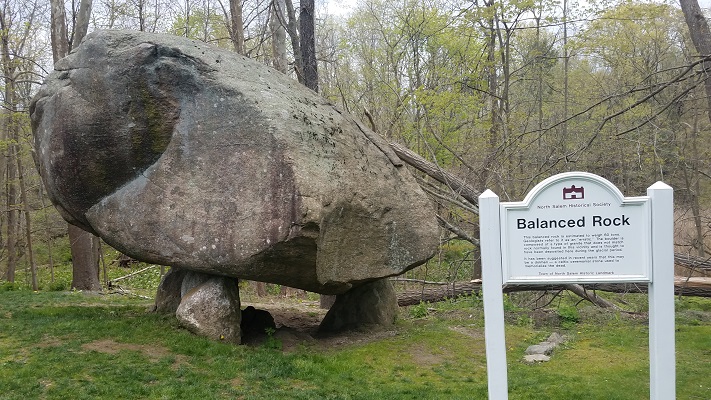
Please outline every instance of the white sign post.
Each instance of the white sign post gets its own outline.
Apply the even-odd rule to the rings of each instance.
[[[508,393],[502,285],[529,284],[632,282],[649,284],[650,343],[650,400],[675,399],[675,376],[673,242],[673,189],[660,181],[648,189],[647,196],[626,198],[613,184],[599,176],[583,172],[569,172],[548,178],[534,187],[522,202],[500,203],[497,195],[488,190],[479,197],[480,228],[489,400],[506,400]]]

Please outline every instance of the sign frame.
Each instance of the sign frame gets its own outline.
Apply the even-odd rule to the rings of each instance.
[[[648,206],[651,225],[645,240],[650,239],[650,272],[648,277],[641,277],[641,283],[648,283],[649,315],[650,400],[664,400],[676,398],[675,325],[674,295],[673,210],[673,189],[661,181],[647,188],[647,196],[633,199],[645,202]],[[482,266],[482,285],[485,325],[485,341],[489,400],[508,400],[508,386],[503,300],[504,270],[502,249],[506,247],[506,238],[502,233],[502,215],[507,208],[502,207],[498,197],[492,190],[487,190],[479,196],[480,243]],[[613,192],[624,202],[624,198],[616,187],[603,178],[583,172],[573,172],[554,176],[535,187],[543,191],[547,184],[568,177],[587,177],[614,188]],[[564,282],[558,281],[550,282],[546,281],[542,284],[559,284]],[[509,285],[518,284],[514,279]]]
[[[593,283],[619,283],[628,282],[645,283],[651,281],[651,217],[649,196],[624,197],[617,187],[602,177],[586,172],[569,172],[552,176],[535,186],[521,202],[500,203],[503,275],[504,284]],[[563,250],[549,250],[552,246],[528,247],[529,254],[538,250],[541,254],[524,255],[526,247],[521,240],[521,235],[543,241],[561,240],[560,245],[573,249],[573,243],[578,243],[573,254]],[[572,227],[537,228],[525,229],[530,235],[523,235],[516,223],[523,220],[533,225],[562,222],[575,222]],[[616,255],[607,256],[603,251],[603,239],[612,234],[622,244],[605,246],[623,246],[614,250]],[[522,260],[538,259],[537,263],[544,263],[541,267],[523,266]],[[566,191],[577,186],[579,197],[566,199]],[[550,259],[565,259],[553,267],[547,267]],[[568,259],[576,262],[575,272],[568,268]],[[614,222],[621,224],[629,223],[629,226],[615,227]],[[583,235],[591,236],[586,239],[575,238]],[[574,242],[561,242],[571,237]],[[615,273],[611,266],[618,267]]]

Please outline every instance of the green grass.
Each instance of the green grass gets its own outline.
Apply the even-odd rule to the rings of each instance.
[[[125,289],[137,294],[148,296],[154,296],[158,284],[161,278],[161,267],[143,263],[133,263],[127,268],[118,267],[114,261],[117,256],[116,250],[110,249],[105,251],[105,257],[107,266],[106,279],[111,280],[125,276],[144,269],[150,267],[143,272],[116,282],[117,288]],[[71,289],[72,275],[71,260],[67,262],[56,263],[51,271],[47,265],[38,268],[39,291],[65,291]],[[16,283],[0,282],[0,291],[11,289],[19,290],[31,288],[31,274],[27,267],[17,270]],[[99,277],[100,282],[105,286],[103,266],[100,266]]]
[[[395,334],[373,341],[327,348],[306,344],[287,354],[265,346],[235,346],[199,338],[178,327],[174,318],[147,313],[150,300],[112,294],[106,295],[75,292],[32,292],[28,290],[0,291],[0,399],[173,399],[177,398],[228,399],[486,399],[486,370],[481,302],[475,297],[428,305],[425,314],[403,310]],[[570,321],[568,309],[557,326],[536,327],[535,318],[514,316],[506,327],[510,399],[649,399],[648,323],[643,317],[581,309],[576,321]],[[708,299],[694,299],[678,305],[677,342],[677,399],[711,399],[711,320]],[[551,362],[529,366],[520,361],[527,346],[538,342],[563,325],[570,340],[555,352]]]

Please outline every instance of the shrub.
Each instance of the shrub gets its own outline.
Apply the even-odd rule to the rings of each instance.
[[[580,321],[580,315],[576,307],[569,305],[560,305],[557,311],[559,316],[561,320],[561,326],[565,329],[570,329]]]
[[[427,316],[428,314],[429,303],[428,303],[421,301],[418,305],[412,306],[409,311],[411,317],[416,318],[422,318]]]

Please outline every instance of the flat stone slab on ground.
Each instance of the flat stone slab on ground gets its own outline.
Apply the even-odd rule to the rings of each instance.
[[[546,362],[550,361],[550,357],[546,355],[540,354],[526,354],[523,359],[525,363],[532,364],[542,362]]]
[[[556,344],[548,342],[541,342],[541,343],[529,346],[525,352],[526,355],[530,355],[539,354],[550,355],[557,346]]]

